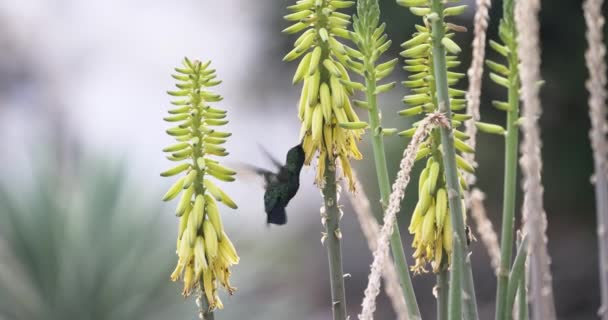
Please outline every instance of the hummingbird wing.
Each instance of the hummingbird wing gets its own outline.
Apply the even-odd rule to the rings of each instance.
[[[261,150],[265,155],[273,164],[277,169],[278,170],[280,170],[283,166],[284,165],[273,156],[271,155],[269,151],[260,144],[258,144],[258,145]]]
[[[241,164],[240,166],[246,171],[256,173],[254,174],[259,175],[263,177],[265,182],[266,186],[273,182],[277,181],[277,174],[269,170],[263,168],[248,164]]]

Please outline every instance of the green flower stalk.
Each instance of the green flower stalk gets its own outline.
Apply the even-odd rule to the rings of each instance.
[[[292,61],[302,56],[293,79],[293,84],[304,82],[298,106],[299,117],[302,122],[301,131],[302,146],[305,153],[305,164],[310,165],[313,158],[318,152],[318,166],[316,182],[322,187],[325,180],[325,172],[328,166],[334,166],[335,161],[339,159],[343,174],[349,180],[350,189],[354,188],[349,158],[361,159],[362,155],[358,149],[356,142],[360,140],[362,133],[367,124],[360,121],[351,104],[350,98],[355,88],[360,88],[360,84],[351,82],[345,65],[362,68],[360,64],[351,60],[348,54],[352,50],[341,43],[339,39],[350,39],[351,34],[347,29],[351,17],[336,10],[351,7],[354,1],[322,0],[301,0],[287,8],[294,13],[284,16],[285,20],[294,21],[293,25],[282,31],[291,34],[304,31],[295,42],[294,49],[284,57],[284,61]]]
[[[386,24],[380,24],[380,8],[377,0],[360,0],[357,4],[357,14],[353,19],[353,32],[352,39],[358,50],[349,50],[352,58],[361,62],[363,68],[351,67],[353,71],[364,75],[365,79],[364,93],[367,101],[355,101],[356,105],[362,106],[368,110],[369,122],[372,132],[371,138],[374,152],[374,156],[383,209],[387,207],[391,190],[388,173],[383,139],[385,135],[394,134],[395,129],[387,129],[382,127],[381,122],[380,111],[376,101],[378,95],[391,89],[395,86],[395,82],[381,84],[377,83],[391,74],[398,62],[398,58],[383,63],[379,63],[381,56],[390,46],[392,42],[384,32]],[[401,288],[407,304],[408,313],[411,318],[420,318],[420,314],[408,269],[407,263],[402,244],[399,228],[395,228],[390,241],[396,269],[400,278]]]
[[[164,120],[176,125],[166,131],[178,142],[162,150],[168,154],[167,159],[181,163],[162,173],[163,178],[183,174],[169,189],[162,200],[169,201],[176,198],[181,194],[175,213],[180,219],[177,242],[178,263],[170,278],[174,281],[182,279],[184,283],[183,296],[189,296],[200,284],[209,313],[217,308],[222,309],[223,305],[217,294],[219,284],[227,289],[231,295],[235,289],[229,283],[231,265],[239,263],[239,258],[232,243],[224,231],[217,201],[233,209],[237,208],[235,202],[210,179],[212,178],[227,182],[234,181],[235,171],[220,164],[212,157],[222,157],[228,155],[225,148],[221,146],[231,134],[214,129],[227,124],[226,111],[212,107],[209,103],[221,101],[222,97],[206,89],[222,83],[216,79],[215,70],[209,68],[210,62],[192,61],[185,57],[182,68],[175,68],[176,73],[172,76],[177,80],[177,90],[167,92],[178,99],[171,103],[176,106]]]
[[[452,123],[452,128],[440,128],[431,134],[426,146],[419,151],[419,160],[428,157],[426,171],[421,177],[419,188],[421,193],[417,207],[412,217],[411,230],[415,235],[413,246],[416,248],[415,256],[417,260],[414,271],[425,272],[424,265],[430,262],[434,272],[440,272],[449,267],[450,275],[448,319],[478,319],[474,285],[470,260],[466,255],[467,249],[465,225],[466,211],[462,197],[464,189],[468,187],[460,171],[474,173],[474,167],[455,151],[470,153],[475,151],[463,141],[470,138],[462,132],[455,129],[465,120],[469,120],[472,116],[459,114],[452,115],[452,111],[458,111],[466,108],[465,91],[449,88],[465,74],[448,71],[459,64],[455,55],[462,50],[452,39],[454,32],[466,31],[466,28],[445,22],[443,18],[462,14],[467,7],[463,5],[447,7],[446,2],[438,0],[398,0],[399,4],[409,7],[411,12],[424,18],[424,26],[417,26],[418,33],[403,45],[405,49],[401,54],[406,58],[406,70],[414,73],[404,84],[411,89],[412,93],[404,98],[404,102],[412,106],[400,112],[404,117],[434,110],[444,114]],[[447,209],[444,214],[444,205],[442,188],[447,195]],[[401,133],[408,136],[413,129]],[[447,262],[443,257],[444,252],[448,258]],[[464,303],[464,316],[462,308]]]
[[[409,231],[414,237],[412,245],[415,250],[414,256],[416,262],[412,269],[415,273],[427,272],[426,265],[430,264],[433,272],[438,273],[449,268],[453,247],[451,210],[448,197],[448,188],[441,147],[442,141],[438,127],[429,136],[416,156],[418,161],[426,160],[426,165],[420,176],[418,185],[419,199],[412,216]],[[432,113],[440,110],[436,93],[438,84],[435,79],[435,67],[430,20],[431,10],[429,1],[398,1],[399,4],[409,7],[411,12],[424,18],[424,25],[416,25],[417,31],[411,39],[401,45],[405,50],[400,53],[405,59],[405,70],[411,73],[403,84],[410,89],[411,94],[404,97],[403,102],[410,106],[398,113],[403,116],[413,116],[425,113]],[[456,31],[466,30],[462,27],[447,23],[444,28],[447,33],[441,41],[448,51],[446,67],[449,70],[460,65],[456,54],[460,52],[458,45],[451,39]],[[465,91],[449,87],[448,92],[452,111],[459,111],[466,108]],[[474,167],[458,154],[456,158],[461,194],[468,186],[461,172],[474,173]],[[471,153],[475,150],[466,144],[468,137],[464,132],[454,129],[454,145],[459,152]],[[447,82],[450,86],[455,85],[466,74],[451,71],[447,71]],[[457,128],[463,121],[471,118],[464,114],[452,114],[452,127]],[[444,16],[461,14],[466,6],[449,7],[444,10]],[[417,122],[413,128],[404,131],[399,134],[410,138],[416,129]],[[467,221],[465,211],[462,210],[463,220]]]
[[[507,89],[508,101],[492,101],[493,106],[507,113],[506,127],[480,122],[476,123],[478,129],[483,132],[505,136],[505,163],[504,180],[501,244],[501,258],[497,276],[498,278],[496,301],[497,305],[495,319],[499,320],[504,319],[506,314],[510,312],[512,306],[507,306],[507,292],[512,259],[516,197],[518,161],[518,154],[519,134],[518,121],[520,117],[519,94],[520,83],[518,66],[519,62],[516,37],[517,33],[514,18],[514,1],[510,0],[503,3],[503,16],[499,25],[499,35],[501,42],[490,41],[490,47],[506,60],[506,64],[490,60],[485,61],[490,71],[490,79],[497,84]]]
[[[292,13],[285,16],[285,20],[294,21],[293,25],[285,29],[285,33],[291,34],[304,31],[295,42],[294,49],[284,57],[284,61],[292,61],[302,56],[293,79],[294,84],[303,81],[303,86],[298,106],[299,117],[302,122],[301,131],[302,147],[305,154],[305,164],[310,165],[313,158],[318,154],[316,183],[322,190],[325,205],[321,208],[322,220],[326,228],[323,240],[327,248],[330,272],[333,318],[343,320],[347,319],[345,293],[340,240],[342,236],[339,225],[341,214],[338,204],[338,189],[336,183],[336,163],[339,159],[343,177],[348,178],[350,190],[354,190],[355,185],[350,164],[350,158],[359,159],[363,158],[356,145],[368,124],[360,121],[351,104],[350,97],[360,84],[351,82],[345,65],[360,69],[360,64],[351,60],[348,54],[351,49],[341,43],[338,39],[349,39],[351,34],[347,29],[351,17],[337,10],[352,6],[354,1],[324,0],[300,0],[288,8]]]

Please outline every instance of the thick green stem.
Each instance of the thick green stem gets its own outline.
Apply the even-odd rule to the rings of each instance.
[[[369,108],[369,121],[372,131],[372,143],[376,170],[381,197],[381,202],[383,210],[388,206],[388,201],[391,191],[384,146],[382,129],[380,119],[379,111],[377,106],[376,85],[376,81],[374,69],[374,65],[370,62],[366,62],[366,95]],[[393,258],[400,280],[400,285],[407,304],[408,314],[411,319],[421,319],[420,313],[412,283],[405,254],[397,220],[390,242]]]
[[[335,163],[326,158],[325,182],[323,188],[324,205],[326,217],[326,235],[325,244],[327,249],[329,264],[333,319],[336,320],[347,320],[345,290],[342,264],[341,243],[341,231],[339,226],[340,216],[340,211],[338,207],[337,200]]]
[[[527,256],[527,249],[528,243],[527,238],[524,238],[519,248],[509,276],[509,280],[506,301],[504,319],[513,319],[512,313],[516,296],[517,294],[518,288],[522,281],[522,278],[525,278],[525,263]]]
[[[451,220],[454,231],[453,238],[453,254],[451,272],[450,276],[451,280],[449,294],[449,320],[462,319],[463,288],[462,280],[473,281],[470,264],[465,264],[466,241],[461,199],[457,168],[453,134],[451,128],[440,128],[443,149],[444,165],[447,186]],[[443,2],[439,0],[432,0],[432,11],[437,15],[432,21],[432,49],[437,102],[439,111],[451,120],[450,100],[449,99],[445,48],[442,42],[445,32],[443,18]],[[472,282],[464,287],[464,296],[468,299],[464,301],[469,303],[476,300]],[[471,314],[476,315],[477,311],[470,305],[468,309]],[[470,276],[464,276],[466,272],[471,272]]]
[[[498,272],[497,296],[496,301],[497,306],[495,320],[507,320],[505,317],[505,309],[507,289],[509,278],[509,272],[512,258],[516,196],[516,190],[518,162],[519,129],[517,123],[519,116],[519,81],[517,49],[514,42],[509,45],[510,52],[509,57],[509,77],[508,102],[509,108],[507,112],[505,154],[504,183],[501,240],[501,260]]]
[[[338,209],[336,183],[336,167],[335,160],[331,160],[327,156],[325,160],[324,184],[322,189],[326,222],[326,235],[325,244],[327,249],[329,265],[333,320],[347,320],[345,290],[342,262],[341,243],[341,231],[339,225],[341,217],[340,209]],[[317,31],[321,28],[327,27],[327,17],[323,12],[324,5],[316,8],[319,20],[315,27]],[[322,50],[320,62],[330,57],[330,49],[328,43],[322,41],[319,45]],[[326,68],[321,68],[320,83],[328,83],[329,79],[329,75]]]
[[[448,320],[448,303],[449,281],[449,273],[447,268],[443,268],[437,276],[437,320]]]

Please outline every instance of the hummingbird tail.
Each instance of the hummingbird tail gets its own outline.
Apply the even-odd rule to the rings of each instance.
[[[283,225],[287,222],[287,218],[285,208],[283,207],[276,207],[271,210],[271,211],[267,213],[267,224]]]

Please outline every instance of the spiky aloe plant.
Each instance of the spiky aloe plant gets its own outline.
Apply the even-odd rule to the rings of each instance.
[[[133,201],[145,197],[141,188],[127,182],[125,164],[111,160],[102,155],[86,155],[78,158],[68,176],[57,168],[61,165],[52,162],[58,154],[37,153],[35,158],[44,162],[33,161],[35,169],[32,173],[32,182],[17,186],[14,182],[2,179],[0,183],[0,247],[2,258],[0,265],[0,319],[31,320],[89,319],[94,320],[161,319],[186,317],[193,311],[184,309],[179,298],[173,294],[175,288],[167,283],[165,273],[171,269],[169,248],[163,236],[164,225],[158,207],[144,201]],[[54,144],[50,149],[59,150]]]
[[[431,263],[433,271],[437,274],[441,269],[449,267],[449,261],[442,265],[443,251],[449,257],[452,252],[452,226],[449,217],[449,210],[445,172],[443,165],[443,156],[440,148],[441,140],[438,128],[427,139],[423,148],[418,152],[417,161],[427,160],[419,179],[419,200],[413,213],[409,229],[410,233],[414,235],[413,247],[417,250],[414,254],[417,263],[411,268],[417,273],[426,272],[426,264]],[[416,25],[418,32],[414,34],[412,39],[405,42],[402,46],[405,50],[400,53],[405,59],[405,70],[411,73],[403,84],[410,89],[412,94],[405,96],[403,100],[410,107],[398,112],[403,116],[413,116],[424,113],[430,113],[438,110],[438,105],[436,93],[437,84],[435,79],[431,32],[428,23],[424,26]],[[464,92],[456,89],[450,89],[450,94],[452,110],[457,111],[461,110],[465,107]],[[468,147],[465,141],[467,137],[464,132],[454,129],[455,139],[457,149],[462,152],[473,152],[472,148]],[[461,50],[452,42],[453,51],[446,57],[448,61],[447,68],[451,69],[459,65],[456,54]],[[448,84],[454,85],[465,75],[461,73],[448,72]],[[458,127],[462,120],[467,120],[469,116],[460,114],[452,114],[452,123],[454,127]],[[430,13],[430,8],[412,7],[411,12],[424,16]],[[460,169],[469,172],[474,172],[472,164],[460,160],[458,164]],[[414,127],[399,134],[410,138],[418,125],[414,122]],[[460,185],[461,191],[468,187],[459,171]],[[448,33],[446,37],[452,37],[455,33]],[[450,26],[448,30],[459,29]]]
[[[443,18],[463,14],[466,5],[445,7],[445,3],[438,0],[397,0],[398,4],[408,7],[413,14],[423,17],[424,25],[416,25],[417,33],[402,45],[405,50],[400,53],[406,58],[404,70],[413,73],[402,83],[412,91],[402,100],[411,107],[400,112],[400,115],[409,116],[438,111],[444,113],[452,122],[452,128],[438,128],[433,131],[417,155],[418,160],[427,159],[425,168],[420,175],[419,184],[419,200],[413,213],[409,230],[414,235],[413,246],[416,250],[414,256],[416,263],[412,268],[417,273],[426,271],[425,264],[430,263],[434,272],[439,273],[451,270],[449,298],[449,319],[461,317],[462,287],[466,293],[468,303],[465,309],[466,319],[477,318],[470,262],[465,262],[466,241],[465,236],[465,223],[466,213],[461,192],[468,187],[460,171],[474,173],[474,167],[454,151],[475,152],[465,141],[468,137],[462,132],[456,129],[463,121],[471,118],[467,115],[451,113],[466,108],[465,91],[452,88],[466,74],[448,71],[460,64],[456,55],[462,50],[452,39],[454,32],[465,31],[465,28],[445,22]],[[444,307],[440,307],[440,318],[447,318],[446,292],[442,291],[439,298]],[[402,136],[411,136],[416,130],[414,123],[414,128],[401,132]]]
[[[218,284],[222,285],[231,295],[235,289],[230,284],[230,267],[239,261],[235,248],[224,231],[216,200],[235,210],[238,206],[228,195],[213,182],[211,178],[226,182],[234,181],[235,171],[219,164],[212,156],[224,157],[228,154],[222,145],[231,134],[226,132],[217,131],[214,127],[222,126],[228,123],[226,119],[226,111],[212,107],[209,103],[221,101],[223,97],[206,90],[222,82],[216,79],[215,70],[209,68],[210,62],[192,61],[185,57],[182,68],[175,68],[176,73],[172,76],[178,81],[176,91],[168,92],[179,99],[171,102],[178,107],[169,111],[169,115],[164,120],[178,125],[166,131],[179,142],[162,150],[168,154],[168,160],[183,162],[162,173],[164,177],[185,173],[169,189],[162,200],[169,201],[181,194],[175,213],[180,219],[177,243],[178,264],[170,278],[174,281],[183,278],[184,286],[183,295],[188,297],[199,284],[204,294],[205,309],[204,319],[212,318],[214,309],[224,307],[217,294]]]
[[[353,26],[354,32],[352,38],[358,50],[348,49],[349,55],[354,59],[360,61],[361,65],[351,63],[350,68],[357,73],[365,77],[365,86],[361,88],[366,96],[366,101],[355,101],[356,104],[368,110],[369,118],[369,123],[372,133],[371,137],[377,174],[381,197],[382,209],[387,207],[391,190],[387,167],[383,138],[387,135],[394,134],[395,129],[382,128],[380,112],[377,102],[377,96],[394,88],[395,82],[381,84],[377,83],[390,75],[399,61],[396,58],[380,64],[381,56],[389,49],[392,42],[384,32],[386,24],[380,24],[380,8],[377,0],[359,0],[357,4],[357,14],[353,19]],[[397,270],[400,278],[401,286],[408,308],[408,315],[413,318],[420,318],[420,313],[409,274],[400,234],[399,228],[395,228],[391,237],[391,248]]]
[[[287,20],[295,23],[283,31],[289,34],[304,31],[295,42],[294,49],[285,56],[284,61],[291,61],[302,57],[293,79],[294,84],[303,81],[303,87],[299,102],[299,117],[302,122],[301,130],[302,146],[305,153],[305,164],[309,166],[315,154],[319,155],[316,181],[323,193],[324,205],[321,211],[322,220],[326,227],[326,232],[323,239],[326,243],[330,267],[333,319],[347,319],[340,241],[342,236],[339,226],[341,213],[337,203],[336,166],[338,159],[342,169],[342,175],[349,180],[350,190],[354,188],[349,158],[360,159],[362,156],[356,144],[367,124],[360,121],[351,104],[350,97],[356,84],[351,82],[345,65],[360,67],[360,63],[352,61],[347,54],[348,49],[338,39],[350,39],[350,34],[347,30],[351,17],[338,11],[353,5],[354,1],[324,0],[300,0],[288,8],[292,13],[285,16]]]

